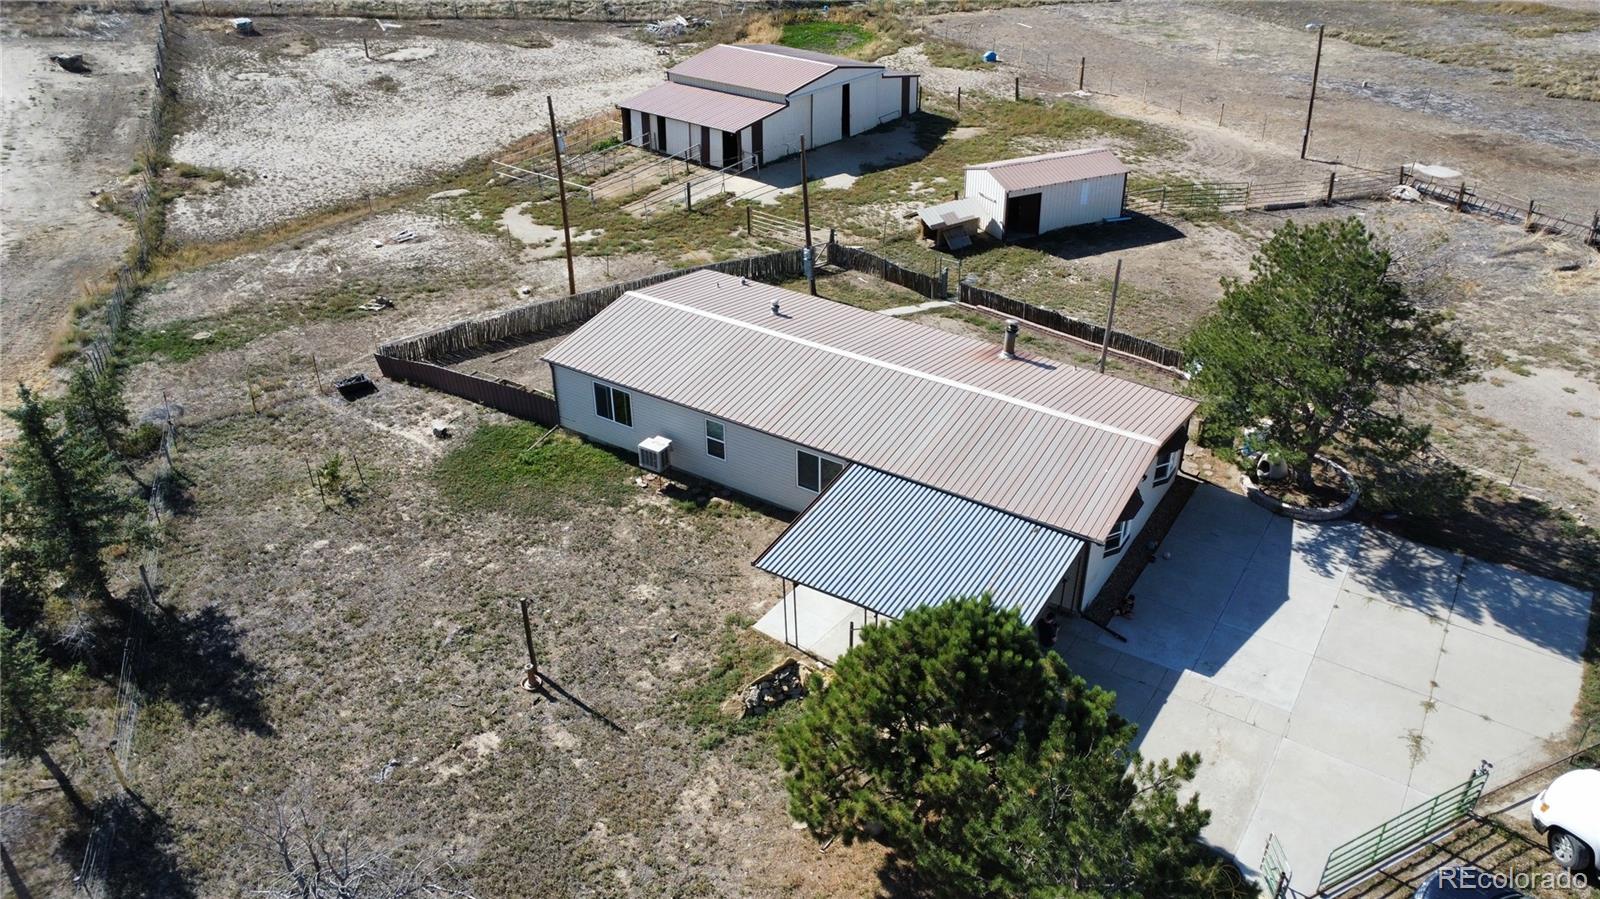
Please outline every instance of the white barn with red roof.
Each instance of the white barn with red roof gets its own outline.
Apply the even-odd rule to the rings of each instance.
[[[918,76],[867,62],[773,45],[717,45],[667,70],[665,82],[619,103],[624,140],[659,152],[689,155],[690,159],[718,169],[754,157],[753,162],[765,163],[797,153],[803,136],[808,147],[820,146],[860,133],[918,110]]]
[[[1093,223],[1122,216],[1128,169],[1109,149],[1087,148],[983,163],[965,168],[965,199],[975,200],[983,218],[982,228],[997,238],[1008,239],[1031,236],[1071,226]]]

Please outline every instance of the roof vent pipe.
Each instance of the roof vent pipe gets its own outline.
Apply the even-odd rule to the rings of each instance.
[[[775,300],[771,303],[771,311],[775,316],[780,314],[780,305],[779,301]]]
[[[1005,322],[1003,350],[999,355],[1003,359],[1015,359],[1016,338],[1020,327],[1016,320],[1009,319]]]

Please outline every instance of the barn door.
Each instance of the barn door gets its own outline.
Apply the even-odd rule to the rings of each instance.
[[[752,152],[756,157],[758,166],[764,159],[763,121],[758,121],[752,124],[751,130],[752,140],[751,138]]]
[[[738,133],[725,131],[720,133],[722,138],[722,165],[727,166],[735,163],[740,160]]]
[[[850,104],[851,92],[849,83],[844,83],[842,87],[841,118],[841,138],[846,138],[850,136]]]
[[[906,116],[910,114],[911,90],[911,78],[907,77],[899,78],[901,91],[901,115]]]
[[[1007,197],[1004,224],[1004,230],[1007,237],[1039,234],[1042,194],[1036,193],[1020,197]]]
[[[655,147],[658,152],[666,152],[667,147],[666,120],[664,116],[656,115],[655,118],[655,136],[654,134]]]
[[[710,130],[708,126],[702,125],[700,128],[700,163],[704,166],[710,167],[710,151],[711,147],[710,138]]]
[[[632,125],[634,113],[630,110],[623,108],[621,120],[622,136],[624,143],[631,143],[632,139]]]

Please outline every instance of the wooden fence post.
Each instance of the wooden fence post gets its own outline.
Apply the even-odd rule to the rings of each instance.
[[[1080,58],[1080,70],[1078,84],[1078,91],[1082,92],[1084,90],[1086,67],[1086,56]]]
[[[1464,179],[1458,190],[1458,195],[1454,205],[1455,211],[1460,212],[1463,210],[1467,188]]]
[[[1326,191],[1326,195],[1324,205],[1329,206],[1333,205],[1336,174],[1330,170]]]
[[[751,207],[747,206],[746,209],[746,214],[747,236],[753,236],[753,231],[751,213]]]
[[[958,113],[960,112],[962,105],[962,89],[958,85],[956,101],[956,108]]]
[[[1533,231],[1533,220],[1535,212],[1535,201],[1530,199],[1528,205],[1524,226],[1525,230]]]
[[[1014,101],[1020,101],[1020,76],[1014,78]]]

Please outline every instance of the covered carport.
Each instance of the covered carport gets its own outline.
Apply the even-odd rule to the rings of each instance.
[[[861,464],[849,467],[753,564],[781,580],[781,600],[755,625],[759,631],[831,664],[853,646],[859,628],[886,619],[896,619],[917,606],[937,604],[954,597],[988,593],[1003,607],[1016,609],[1025,622],[1033,623],[1048,605],[1068,605],[1081,582],[1086,543],[1075,536]]]
[[[784,109],[785,104],[672,82],[664,82],[619,104],[624,142],[671,155],[687,154],[690,160],[711,167],[724,167],[737,163],[751,153],[758,144],[761,122]]]

